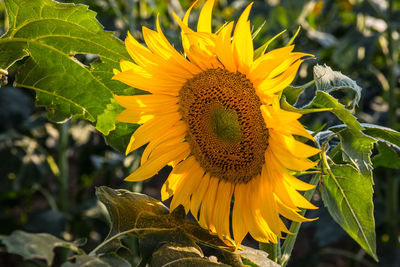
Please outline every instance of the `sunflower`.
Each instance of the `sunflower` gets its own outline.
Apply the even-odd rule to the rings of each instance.
[[[126,48],[134,62],[122,60],[120,64],[121,71],[116,70],[113,78],[133,87],[149,92],[145,95],[115,96],[116,101],[125,108],[115,119],[122,122],[142,124],[133,134],[126,150],[127,154],[146,144],[141,160],[141,166],[125,179],[129,181],[140,181],[150,178],[167,164],[173,168],[161,190],[162,201],[173,197],[170,205],[171,211],[181,205],[196,218],[201,226],[216,234],[229,245],[239,245],[249,232],[256,241],[277,243],[277,237],[289,232],[281,217],[296,221],[306,221],[311,220],[299,215],[300,208],[311,209],[317,208],[307,201],[298,191],[306,191],[315,187],[293,177],[289,170],[300,171],[314,167],[316,163],[309,160],[309,156],[316,155],[320,151],[297,140],[294,135],[314,140],[298,120],[301,114],[282,110],[279,103],[279,93],[292,82],[304,57],[310,55],[293,51],[294,44],[264,53],[255,60],[250,23],[248,19],[252,3],[246,8],[234,27],[234,22],[226,23],[216,33],[212,32],[211,19],[214,0],[207,0],[200,13],[196,32],[187,26],[192,6],[182,20],[174,13],[175,18],[180,27],[184,54],[179,53],[164,36],[157,18],[157,32],[143,26],[143,35],[146,46],[142,45],[129,34],[125,40]]]

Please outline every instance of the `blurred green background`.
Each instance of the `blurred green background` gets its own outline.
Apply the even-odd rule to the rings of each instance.
[[[86,249],[91,249],[101,242],[107,234],[108,228],[104,210],[98,205],[94,192],[96,186],[105,185],[115,188],[125,188],[138,192],[142,192],[159,199],[161,186],[170,169],[166,168],[155,177],[142,183],[129,183],[122,180],[137,167],[141,151],[136,151],[127,157],[107,146],[101,134],[88,122],[71,120],[63,124],[56,124],[46,119],[46,110],[35,106],[35,93],[28,89],[12,87],[15,66],[10,70],[8,85],[0,87],[0,234],[6,235],[19,228],[31,232],[47,232],[68,240],[87,238]],[[285,46],[300,25],[302,29],[295,42],[297,51],[307,52],[316,55],[316,59],[307,61],[301,65],[295,84],[300,85],[312,79],[312,68],[316,63],[326,64],[352,78],[363,88],[361,101],[355,109],[357,116],[361,122],[378,124],[400,130],[397,118],[400,111],[395,103],[400,103],[399,92],[400,1],[368,0],[331,0],[321,1],[291,0],[256,0],[250,18],[255,31],[263,25],[254,40],[256,48],[286,28],[286,33],[271,44],[271,48]],[[308,213],[308,217],[320,217],[319,221],[303,224],[289,266],[378,266],[331,218],[316,193],[314,200],[319,210]],[[77,1],[73,3],[85,4],[98,13],[97,17],[107,30],[115,32],[115,36],[123,40],[128,30],[142,42],[141,25],[153,28],[158,13],[165,34],[177,49],[181,49],[179,28],[171,16],[173,11],[181,17],[192,2],[188,0],[89,0]],[[375,193],[374,197],[378,255],[380,260],[379,266],[400,266],[398,191],[400,162],[381,162],[377,156],[373,160],[374,165]],[[225,22],[236,19],[249,1],[216,0],[213,16],[214,30]],[[323,124],[333,125],[335,118],[328,114],[304,116],[302,120],[311,130],[318,130]],[[0,34],[4,33],[7,27],[4,3],[0,1]],[[191,15],[191,25],[195,26],[201,0]],[[78,60],[90,62],[93,58],[83,55]],[[249,238],[243,243],[253,246],[257,244]],[[306,91],[303,98],[306,102],[310,92]]]

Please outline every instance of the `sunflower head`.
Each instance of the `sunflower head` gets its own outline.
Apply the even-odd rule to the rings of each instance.
[[[282,237],[282,232],[289,233],[281,217],[296,221],[309,221],[299,214],[300,208],[315,209],[298,191],[310,190],[314,187],[290,175],[289,170],[307,170],[317,164],[307,159],[320,151],[297,140],[294,136],[300,136],[313,140],[311,136],[299,122],[300,114],[280,109],[278,94],[292,82],[304,57],[310,55],[293,51],[293,45],[269,51],[255,59],[250,24],[248,18],[252,4],[245,9],[236,24],[232,22],[225,24],[215,34],[211,27],[211,17],[214,0],[208,0],[201,9],[196,32],[187,25],[192,6],[182,20],[174,14],[176,20],[180,26],[184,55],[175,50],[165,37],[158,22],[156,32],[143,26],[143,34],[146,46],[142,45],[129,34],[125,41],[126,47],[134,62],[121,61],[121,71],[117,70],[114,79],[150,93],[145,95],[114,96],[118,103],[126,109],[115,118],[123,122],[143,124],[133,133],[126,154],[147,144],[142,156],[140,167],[125,179],[129,181],[138,181],[150,178],[166,165],[172,166],[172,170],[161,190],[163,200],[172,197],[171,210],[182,204],[197,219],[201,226],[216,234],[229,245],[239,245],[248,232],[259,242],[277,242],[277,237]]]

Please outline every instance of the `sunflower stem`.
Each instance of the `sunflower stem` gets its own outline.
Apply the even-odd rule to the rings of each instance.
[[[58,163],[59,173],[58,177],[60,185],[59,200],[59,205],[60,209],[64,211],[68,210],[69,203],[68,196],[68,170],[68,158],[67,154],[68,146],[68,140],[69,136],[68,132],[70,127],[70,121],[59,125],[60,138],[59,149],[59,156]]]
[[[297,237],[300,227],[302,223],[300,222],[292,222],[289,231],[294,234],[287,235],[286,239],[283,244],[281,250],[281,255],[279,259],[279,264],[284,267],[288,262],[290,257]],[[314,175],[309,183],[313,185],[317,185],[320,179],[320,177],[321,173],[319,173]],[[316,187],[306,192],[305,191],[304,197],[309,201],[310,201],[316,189]],[[305,214],[306,210],[302,210],[300,213],[303,217]]]
[[[280,239],[278,238],[277,244],[271,243],[264,243],[260,242],[259,245],[259,249],[264,251],[268,253],[268,258],[275,262],[277,262],[280,255]]]

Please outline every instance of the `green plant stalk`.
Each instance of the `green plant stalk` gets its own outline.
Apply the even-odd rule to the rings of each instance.
[[[390,0],[388,8],[388,14],[386,20],[388,27],[387,26],[388,49],[388,64],[389,68],[388,79],[389,84],[388,99],[389,108],[388,121],[388,126],[393,129],[397,128],[396,127],[396,118],[397,120],[396,111],[397,106],[396,99],[396,63],[397,65],[395,47],[393,37],[394,28],[392,24],[393,17],[394,1]],[[388,233],[391,238],[390,242],[398,247],[399,243],[397,239],[398,231],[397,226],[398,222],[397,218],[398,214],[398,191],[399,183],[398,178],[392,170],[388,170],[386,174],[388,179],[387,183],[388,187],[387,197],[386,202],[387,200],[386,208],[387,206],[386,219],[388,229]]]
[[[289,231],[294,234],[291,234],[287,235],[286,239],[283,244],[281,250],[281,255],[279,259],[279,264],[284,267],[288,262],[290,257],[297,237],[300,227],[302,223],[300,222],[292,222]],[[313,176],[309,183],[313,185],[317,186],[318,183],[320,178],[321,173],[320,173],[313,175]],[[316,186],[315,188],[308,191],[304,193],[304,197],[309,201],[310,201],[316,189]],[[299,213],[303,216],[305,215],[306,211],[307,210],[303,210]]]
[[[271,243],[264,243],[260,242],[259,245],[259,249],[264,251],[268,253],[268,258],[275,262],[277,262],[280,257],[281,248],[280,247],[280,240],[281,239],[277,238],[277,244]]]
[[[68,169],[68,161],[67,152],[69,143],[68,140],[69,136],[68,132],[70,127],[70,121],[59,125],[59,153],[58,166],[60,171],[58,177],[60,185],[59,201],[59,205],[60,209],[64,211],[68,210],[69,203],[68,196],[68,178],[69,174]]]

